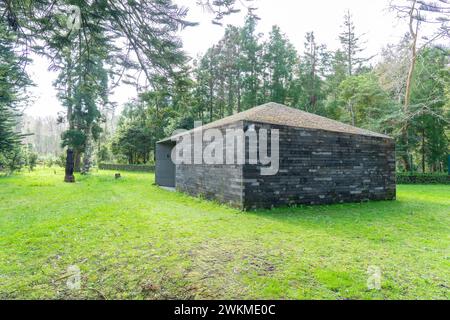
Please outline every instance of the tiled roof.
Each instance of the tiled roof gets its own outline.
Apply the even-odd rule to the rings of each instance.
[[[327,131],[347,133],[352,134],[385,138],[391,138],[386,135],[355,127],[344,123],[320,116],[306,112],[280,104],[271,102],[253,108],[248,110],[210,123],[198,128],[191,130],[191,131],[200,129],[204,130],[219,127],[241,121],[246,121],[288,126],[301,128],[318,129]],[[161,142],[169,140],[174,137],[169,137],[160,141]]]

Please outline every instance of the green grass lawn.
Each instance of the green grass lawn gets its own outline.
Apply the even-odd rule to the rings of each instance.
[[[167,299],[171,298],[218,299],[238,298],[275,299],[449,299],[450,261],[450,186],[398,186],[398,201],[278,209],[252,212],[243,212],[210,202],[163,190],[153,185],[154,174],[122,172],[122,180],[114,180],[114,172],[95,172],[89,176],[77,176],[77,184],[64,184],[62,169],[39,169],[34,172],[0,178],[0,299]],[[67,287],[68,266],[77,266],[81,271],[81,290],[72,290]],[[372,265],[381,269],[381,290],[369,290],[367,286],[368,270]]]

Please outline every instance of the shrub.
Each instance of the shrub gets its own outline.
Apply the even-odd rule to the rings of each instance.
[[[11,174],[15,171],[20,171],[27,161],[25,153],[23,147],[20,145],[15,147],[11,150],[7,152],[4,152],[0,154],[0,166],[7,174]]]
[[[37,164],[38,156],[39,155],[33,152],[29,152],[28,155],[27,164],[30,171],[33,171]]]
[[[432,174],[427,174],[413,173],[415,174],[407,173],[397,173],[397,183],[400,184],[450,184],[450,175],[444,173]]]
[[[97,167],[101,170],[107,170],[128,171],[134,171],[153,172],[155,168],[155,167],[151,165],[140,165],[120,164],[110,164],[100,163]]]

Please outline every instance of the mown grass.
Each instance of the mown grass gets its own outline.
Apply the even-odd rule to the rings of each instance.
[[[122,173],[123,179],[114,180],[114,172],[96,172],[89,176],[77,176],[77,184],[63,184],[63,172],[59,169],[40,169],[34,172],[0,178],[0,299],[167,299],[171,298],[218,299],[236,298],[277,299],[449,299],[450,186],[441,185],[425,186],[398,186],[398,201],[277,209],[270,211],[241,212],[218,204],[159,189],[153,185],[154,174],[138,173]],[[368,269],[371,265],[381,268],[381,290],[369,290],[367,286]],[[67,287],[68,267],[74,265],[81,269],[81,290],[72,290]]]

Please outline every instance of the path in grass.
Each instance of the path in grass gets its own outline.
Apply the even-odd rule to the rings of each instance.
[[[104,299],[228,298],[323,299],[407,299],[424,298],[449,299],[450,186],[398,186],[398,201],[281,209],[243,213],[217,204],[162,190],[153,185],[154,175],[142,173],[122,173],[123,179],[115,181],[113,172],[99,172],[87,177],[77,176],[77,184],[63,184],[63,172],[58,169],[40,169],[35,172],[0,178],[0,298],[92,298]],[[66,283],[68,266],[77,266],[81,271],[81,290],[69,290]],[[371,265],[381,269],[381,290],[367,290],[368,269]]]

